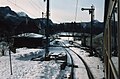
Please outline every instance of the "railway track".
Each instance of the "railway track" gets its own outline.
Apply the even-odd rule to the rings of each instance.
[[[63,43],[61,41],[61,45],[63,49],[64,47],[64,49],[69,56],[71,61],[70,65],[71,63],[71,71],[69,79],[74,79],[74,62],[72,56],[68,50],[63,46],[62,45]],[[66,47],[67,47],[67,46],[66,45]]]
[[[70,52],[71,50],[77,57],[78,55],[78,57],[83,63],[86,69],[89,79],[95,79],[90,69],[87,64],[82,57],[75,52],[75,51],[70,48],[64,48],[64,46],[67,47],[65,43],[63,42],[60,43],[64,45],[63,47],[65,50],[69,55],[71,59],[71,65],[72,63],[71,69],[70,78],[68,79],[74,79],[74,62],[72,56]]]

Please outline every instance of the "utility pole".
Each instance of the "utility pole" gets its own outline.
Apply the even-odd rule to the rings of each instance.
[[[48,39],[49,35],[49,0],[47,0],[47,11],[46,14],[47,12],[47,19],[46,24],[47,24],[45,28],[45,32],[46,40],[45,53],[45,61],[46,59],[46,58],[49,52],[49,37]],[[43,0],[45,1],[46,1],[46,0]]]
[[[93,32],[92,34],[93,26],[94,15],[94,11],[95,9],[93,5],[92,4],[91,8],[83,8],[81,9],[82,11],[87,10],[89,11],[89,14],[91,14],[91,21],[90,34],[91,32],[90,41],[90,56],[94,55],[93,54],[92,48],[93,50],[92,43],[92,38]]]

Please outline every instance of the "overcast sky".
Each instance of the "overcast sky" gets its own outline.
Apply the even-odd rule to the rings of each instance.
[[[75,21],[75,20],[76,4],[77,0],[50,0],[50,20],[51,18],[53,22],[71,22]],[[13,10],[17,12],[22,12],[20,11],[27,13],[30,17],[35,18],[43,17],[42,16],[42,12],[46,12],[46,3],[42,0],[0,0],[0,6],[10,6],[12,10]],[[77,15],[76,21],[79,22],[90,21],[90,18],[89,11],[81,11],[81,8],[90,8],[92,4],[95,6],[95,19],[100,20],[98,21],[103,21],[104,11],[104,0],[78,0],[78,4]]]

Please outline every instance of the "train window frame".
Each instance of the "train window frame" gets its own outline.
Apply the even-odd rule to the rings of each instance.
[[[118,8],[117,7],[117,2],[113,8],[112,13],[110,19],[111,35],[111,58],[113,65],[115,68],[118,74],[118,63],[119,65],[118,60],[118,38],[117,40],[118,36],[117,37],[118,34],[118,29],[117,31],[118,26],[117,22],[118,20],[117,16],[118,18],[118,14],[117,13],[119,12],[116,12]],[[115,43],[115,41],[116,41],[116,42]]]

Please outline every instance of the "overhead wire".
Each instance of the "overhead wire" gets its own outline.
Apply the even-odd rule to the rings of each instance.
[[[33,3],[32,1],[31,3],[31,0],[29,2],[33,8],[37,10],[38,12],[38,7],[36,7]]]
[[[15,3],[9,0],[6,0],[13,5],[15,5],[17,7],[30,14],[33,16],[35,16],[35,15],[25,9],[21,7]]]
[[[42,10],[42,11],[44,11],[41,5],[40,6],[32,0],[30,0],[32,4],[33,3],[35,6]],[[41,6],[41,7],[40,6]]]
[[[75,22],[76,22],[78,10],[78,0],[76,0],[76,4],[75,15]]]
[[[30,0],[30,3],[37,11],[39,15],[43,12],[44,12],[44,9],[39,6],[36,2],[34,2],[33,0]],[[40,10],[42,10],[40,11]],[[40,12],[41,12],[41,13]]]
[[[56,15],[56,12],[54,10],[51,12],[52,11],[48,11],[52,13],[49,13],[51,16],[53,13],[55,20],[53,20],[60,23],[60,21],[55,18],[59,18],[60,19],[62,17],[56,16],[58,17],[54,16]]]
[[[40,3],[42,3],[41,0],[38,0],[41,7],[45,7]]]
[[[35,9],[38,14],[39,14],[40,9],[30,0],[29,2],[31,5],[33,9],[34,7],[34,11]]]

